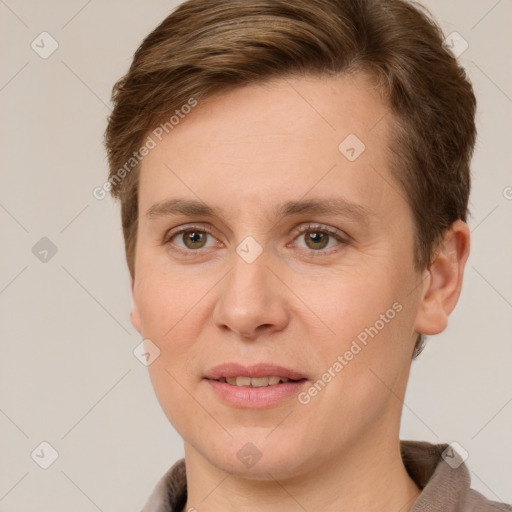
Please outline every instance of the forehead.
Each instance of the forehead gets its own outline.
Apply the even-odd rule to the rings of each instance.
[[[361,75],[343,75],[326,77],[288,77],[242,87],[218,95],[201,102],[176,125],[159,139],[150,134],[157,144],[141,162],[140,206],[144,212],[154,204],[172,196],[210,198],[220,206],[233,205],[239,213],[244,206],[258,205],[263,197],[268,201],[282,202],[283,198],[298,199],[314,189],[315,195],[336,191],[369,206],[382,202],[383,194],[397,195],[398,185],[388,186],[393,181],[387,159],[389,124],[392,116],[374,86]]]

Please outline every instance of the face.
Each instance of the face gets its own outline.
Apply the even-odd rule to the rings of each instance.
[[[289,78],[240,88],[199,103],[142,161],[139,195],[139,220],[131,320],[141,335],[159,348],[161,354],[149,367],[151,381],[164,412],[185,441],[186,453],[193,453],[220,469],[257,478],[292,476],[331,464],[334,458],[375,445],[398,434],[401,406],[414,345],[422,290],[422,275],[414,271],[413,256],[414,227],[412,213],[389,167],[387,152],[391,115],[372,86],[360,76]]]

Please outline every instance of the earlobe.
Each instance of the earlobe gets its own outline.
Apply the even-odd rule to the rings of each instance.
[[[141,324],[137,301],[135,294],[135,289],[134,291],[135,286],[133,276],[130,280],[131,294],[131,303],[130,320],[134,328],[141,334]]]
[[[448,323],[448,317],[455,307],[460,295],[462,284],[465,264],[469,255],[470,239],[470,233],[467,224],[461,220],[457,220],[446,233],[433,262],[426,273],[420,307],[416,318],[415,331],[427,335],[433,335],[444,331]]]

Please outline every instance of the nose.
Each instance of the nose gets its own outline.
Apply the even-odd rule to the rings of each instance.
[[[248,263],[238,255],[234,255],[234,263],[233,267],[221,284],[219,291],[219,297],[213,312],[213,320],[215,325],[222,330],[234,332],[237,336],[249,339],[255,339],[264,334],[269,334],[283,330],[289,322],[289,310],[286,299],[286,289],[268,265],[269,261],[264,252],[255,262]]]

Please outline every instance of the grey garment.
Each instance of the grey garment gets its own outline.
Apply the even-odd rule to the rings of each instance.
[[[434,445],[426,442],[408,441],[401,441],[401,453],[404,464],[410,476],[422,491],[408,512],[486,512],[507,511],[512,512],[512,506],[489,500],[481,494],[470,488],[470,474],[460,455],[446,444]],[[170,468],[158,482],[141,512],[184,512],[187,498],[185,460],[181,459]]]

